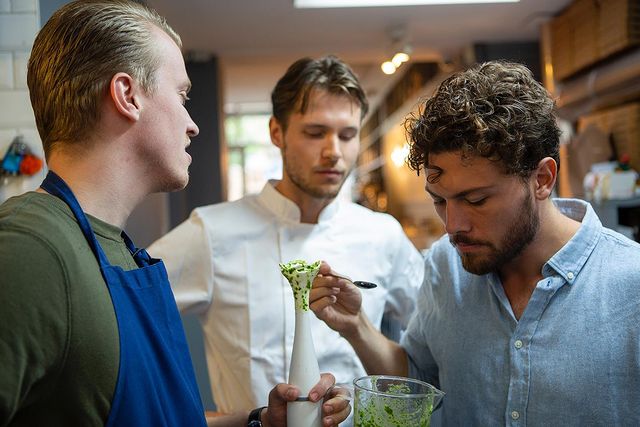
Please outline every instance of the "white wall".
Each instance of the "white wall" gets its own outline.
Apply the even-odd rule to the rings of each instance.
[[[27,63],[32,45],[39,27],[39,6],[37,0],[0,0],[0,158],[4,156],[8,147],[16,136],[21,135],[34,154],[44,158],[41,142],[38,134],[32,109],[30,103],[26,81],[27,69]],[[44,170],[32,177],[0,177],[0,203],[9,197],[37,188],[44,177]]]

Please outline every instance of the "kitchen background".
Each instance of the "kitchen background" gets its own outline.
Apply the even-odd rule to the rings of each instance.
[[[150,0],[146,3],[157,9],[182,36],[187,69],[194,86],[187,107],[201,130],[189,149],[194,159],[189,187],[179,193],[151,195],[132,215],[126,228],[137,244],[145,246],[185,219],[194,207],[234,199],[260,190],[266,179],[279,177],[281,168],[278,151],[270,144],[267,124],[270,113],[270,91],[278,78],[297,57],[335,54],[350,64],[359,75],[371,101],[371,111],[364,120],[360,159],[342,196],[397,217],[418,249],[424,250],[444,231],[424,191],[424,182],[403,164],[407,153],[402,122],[446,75],[476,62],[502,58],[526,63],[557,99],[563,132],[558,195],[591,199],[605,225],[640,240],[640,195],[634,185],[633,170],[640,171],[640,0],[528,0],[474,4],[402,6],[403,0],[396,0],[393,7],[294,8],[300,0]],[[12,143],[20,141],[35,157],[43,157],[26,87],[26,65],[33,40],[41,25],[64,0],[0,0],[0,156],[6,156]],[[13,171],[3,161],[0,173],[0,200],[37,188],[47,168],[30,176],[33,170]],[[184,318],[205,406],[213,410],[197,318]],[[408,62],[384,65],[396,71],[385,75],[380,65],[391,61],[397,53],[408,53]],[[616,161],[618,173],[606,169],[606,161]]]

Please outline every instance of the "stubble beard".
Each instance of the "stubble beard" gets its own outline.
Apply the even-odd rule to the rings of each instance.
[[[286,140],[283,145],[283,149],[284,153],[283,158],[283,168],[290,181],[297,187],[306,194],[314,198],[321,199],[335,199],[338,195],[350,171],[346,172],[337,186],[326,186],[318,185],[314,186],[310,181],[303,176],[303,174],[298,172],[295,167],[291,165],[287,158],[286,151]]]
[[[344,182],[344,177],[337,187],[338,188],[328,188],[321,186],[315,186],[294,171],[293,171],[285,165],[285,170],[292,183],[306,194],[315,198],[322,199],[334,199],[338,194]]]
[[[539,213],[535,209],[530,190],[527,186],[527,191],[521,204],[520,211],[522,214],[515,217],[505,233],[503,240],[500,243],[499,247],[487,242],[481,242],[489,248],[490,252],[489,256],[480,256],[476,254],[471,254],[459,253],[464,269],[473,274],[482,275],[497,271],[520,255],[523,251],[534,239],[539,229],[540,223]],[[465,241],[462,237],[457,239],[463,243]],[[449,240],[455,241],[457,237],[453,237]]]

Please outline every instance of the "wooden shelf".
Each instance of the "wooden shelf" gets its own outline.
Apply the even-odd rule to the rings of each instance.
[[[543,26],[542,35],[543,70],[545,70],[545,85],[556,99],[559,117],[572,124],[576,133],[560,149],[561,168],[559,179],[559,194],[563,197],[583,197],[582,179],[593,163],[614,159],[625,153],[630,155],[632,168],[640,169],[640,68],[640,3],[636,0],[576,0],[561,14]]]
[[[410,64],[405,73],[393,87],[377,109],[371,113],[363,126],[360,151],[360,156],[356,173],[356,177],[361,177],[384,166],[386,162],[381,153],[380,146],[383,137],[393,128],[403,123],[407,115],[418,108],[422,97],[430,95],[438,84],[451,73],[438,64],[430,62],[428,63],[418,63]]]

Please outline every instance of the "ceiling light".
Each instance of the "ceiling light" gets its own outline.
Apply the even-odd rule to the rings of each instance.
[[[392,74],[405,62],[409,61],[412,51],[412,47],[408,37],[406,25],[401,25],[390,28],[388,32],[390,40],[390,47],[388,51],[393,52],[391,59],[386,60],[381,66],[382,71],[386,74]]]
[[[519,0],[294,0],[294,8],[329,8],[352,7],[367,7],[390,6],[432,5],[463,4],[492,3],[513,3],[521,1]]]
[[[395,66],[393,62],[389,61],[385,61],[385,62],[381,64],[381,68],[384,73],[388,75],[389,75],[393,74],[396,70],[397,67]]]
[[[391,154],[391,158],[396,167],[400,167],[404,165],[410,152],[410,146],[406,143],[401,147],[397,146],[393,149]]]
[[[400,66],[403,63],[408,61],[409,60],[409,56],[407,53],[403,52],[397,52],[393,57],[391,61],[396,68]]]

